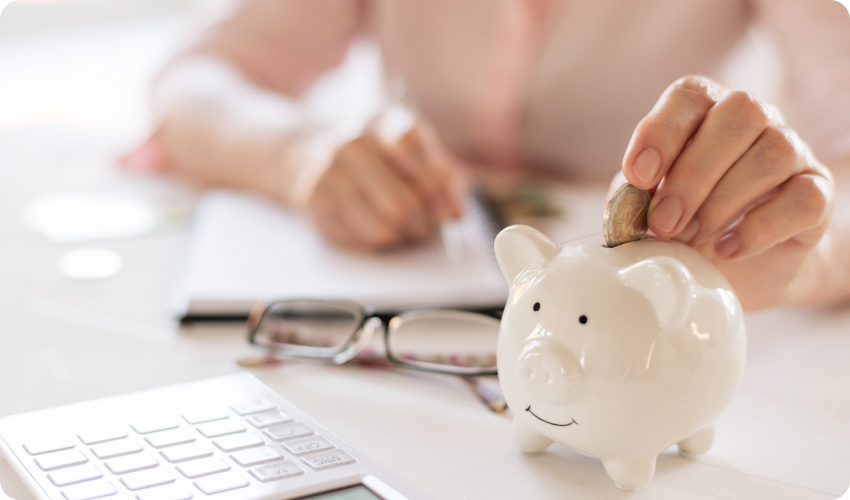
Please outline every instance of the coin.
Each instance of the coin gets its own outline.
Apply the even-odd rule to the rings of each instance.
[[[603,234],[606,244],[612,248],[622,244],[641,239],[645,236],[648,228],[647,219],[647,213],[651,197],[648,192],[637,188],[626,182],[616,190],[610,199],[605,209],[603,221]]]

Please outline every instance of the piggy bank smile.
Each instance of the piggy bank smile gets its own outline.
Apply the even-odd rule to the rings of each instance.
[[[657,455],[675,443],[684,454],[706,453],[713,443],[714,423],[734,395],[742,375],[747,350],[740,304],[722,274],[698,252],[680,243],[651,239],[628,243],[615,248],[605,247],[600,235],[559,246],[534,229],[515,225],[501,232],[495,243],[496,257],[511,289],[501,323],[497,356],[500,381],[508,406],[514,409],[514,441],[523,452],[539,452],[556,442],[601,459],[605,470],[619,488],[631,489],[647,485],[653,478]]]
[[[534,413],[531,409],[531,405],[530,405],[524,410],[529,413],[533,416],[539,420],[553,426],[560,427],[566,427],[575,424],[577,425],[577,422],[573,419],[568,423],[559,424],[557,423],[551,422],[547,420],[542,418]]]

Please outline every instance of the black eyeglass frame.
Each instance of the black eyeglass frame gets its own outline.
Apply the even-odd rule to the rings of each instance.
[[[384,340],[387,359],[395,366],[429,372],[456,375],[465,377],[492,376],[498,374],[496,366],[490,369],[446,365],[402,359],[394,355],[391,348],[391,334],[395,329],[394,322],[398,323],[403,321],[405,317],[425,313],[452,315],[471,315],[501,320],[504,306],[450,309],[436,308],[412,308],[391,312],[377,312],[364,308],[355,302],[344,300],[290,299],[270,302],[266,304],[258,304],[251,313],[248,320],[248,340],[250,344],[290,357],[328,360],[335,364],[343,364],[356,356],[379,327],[384,326]],[[353,314],[355,326],[348,340],[340,345],[331,348],[285,344],[285,348],[279,348],[257,341],[257,336],[264,319],[274,312],[276,306],[300,302],[336,308]]]

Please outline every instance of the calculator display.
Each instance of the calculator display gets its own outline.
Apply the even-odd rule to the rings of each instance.
[[[381,499],[365,487],[361,485],[351,487],[324,493],[317,495],[307,497],[303,497],[297,500],[381,500]]]

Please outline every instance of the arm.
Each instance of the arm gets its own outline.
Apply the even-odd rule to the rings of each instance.
[[[320,74],[339,64],[360,27],[360,3],[346,0],[320,0],[307,2],[268,0],[248,0],[241,3],[230,18],[208,30],[195,44],[176,56],[155,82],[153,100],[160,127],[155,136],[156,143],[163,149],[169,170],[204,183],[231,186],[259,192],[284,202],[299,202],[315,176],[329,161],[334,148],[342,140],[312,124],[300,109],[297,99]]]
[[[382,120],[378,119],[359,137],[348,140],[312,124],[296,100],[320,74],[339,63],[362,24],[361,4],[353,0],[246,0],[230,19],[212,29],[202,40],[174,60],[155,85],[155,99],[162,125],[152,140],[171,170],[200,182],[247,189],[306,209],[319,231],[332,242],[347,248],[370,251],[416,243],[429,238],[434,223],[459,216],[461,210],[458,163],[441,144],[437,134],[422,120],[408,119],[409,128],[389,137],[380,133]]]

